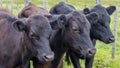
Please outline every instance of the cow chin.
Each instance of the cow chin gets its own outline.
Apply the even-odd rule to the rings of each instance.
[[[86,57],[82,56],[79,57],[82,59],[86,59]]]
[[[85,51],[81,50],[79,51],[74,51],[78,54],[76,54],[79,58],[84,59],[87,57],[87,53],[86,55]]]
[[[109,44],[110,43],[106,40],[99,40],[101,41],[105,43],[105,44]]]
[[[44,57],[39,57],[38,59],[39,63],[45,63],[51,61],[49,60]]]
[[[82,59],[86,59],[87,57],[87,55],[83,54],[81,54],[78,56]]]

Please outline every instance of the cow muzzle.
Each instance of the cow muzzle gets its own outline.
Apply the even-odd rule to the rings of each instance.
[[[39,62],[44,63],[52,61],[54,58],[54,53],[53,52],[49,54],[44,54],[40,57],[38,58]]]
[[[110,36],[109,35],[106,39],[106,42],[104,43],[108,44],[111,43],[115,41],[115,39],[113,35]]]
[[[47,55],[43,55],[44,60],[47,62],[52,61],[54,58],[54,53],[52,52],[51,54]]]
[[[93,56],[96,52],[96,49],[94,48],[92,49],[87,49],[87,56],[89,57]]]

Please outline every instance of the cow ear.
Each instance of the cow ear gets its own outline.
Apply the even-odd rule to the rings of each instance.
[[[45,18],[46,16],[49,21],[52,29],[54,30],[58,29],[58,26],[57,19],[56,15],[45,15],[44,14]]]
[[[83,12],[85,15],[90,13],[90,9],[89,8],[85,8],[84,7]]]
[[[52,17],[52,15],[43,15],[48,18],[49,21]]]
[[[65,15],[60,15],[58,18],[57,22],[58,22],[60,28],[61,28],[67,25],[67,19]]]
[[[91,24],[93,24],[98,21],[99,17],[97,13],[96,12],[92,12],[92,13],[86,15],[86,17],[90,23]]]
[[[17,31],[21,32],[26,30],[27,28],[27,26],[25,24],[25,20],[21,19],[20,20],[16,20],[13,24],[13,26]]]
[[[64,15],[45,15],[43,16],[47,17],[53,30],[58,29],[60,29],[65,25],[66,21],[66,16]]]
[[[116,9],[116,7],[114,6],[110,6],[106,8],[107,11],[110,16]]]

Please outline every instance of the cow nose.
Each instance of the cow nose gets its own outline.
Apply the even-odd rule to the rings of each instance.
[[[54,58],[54,52],[53,54],[47,55],[44,56],[44,58],[48,63],[48,61],[52,61]]]
[[[96,49],[95,48],[93,49],[88,49],[87,52],[88,56],[92,56],[96,53]]]
[[[110,36],[112,37],[109,37],[108,42],[111,43],[115,41],[115,40],[114,36]]]

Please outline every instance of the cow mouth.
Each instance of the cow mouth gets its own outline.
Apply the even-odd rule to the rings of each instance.
[[[107,40],[108,39],[104,40],[101,40],[103,39],[99,40],[103,42],[106,44],[113,43]]]
[[[43,64],[50,62],[49,61],[43,58],[39,58],[35,57],[31,59],[38,63]]]
[[[109,44],[109,43],[113,43],[115,41],[111,40],[108,40],[104,41],[104,43]]]
[[[93,52],[89,53],[83,54],[85,53],[81,54],[79,54],[79,57],[82,59],[90,58],[90,57],[94,56],[95,53],[91,53]]]
[[[39,57],[38,60],[40,63],[44,63],[52,61],[54,59],[54,55],[46,55],[48,56]]]
[[[92,54],[90,55],[81,55],[80,58],[83,59],[89,58],[93,56]]]
[[[107,37],[103,37],[99,39],[97,39],[105,43],[106,44],[108,44],[114,42],[115,40],[114,36],[111,36]]]
[[[38,62],[41,63],[45,63],[50,61],[52,60],[49,60],[43,57],[43,58],[38,59]]]

